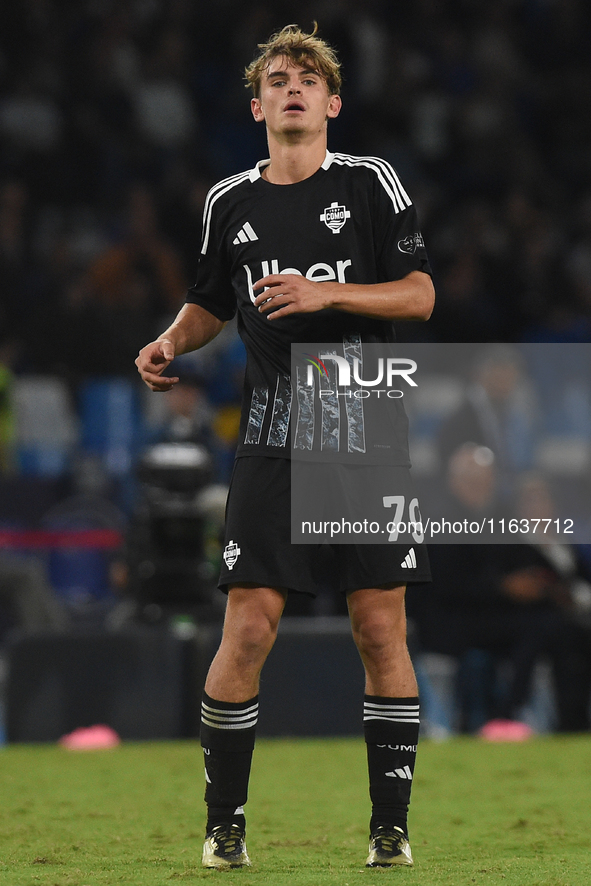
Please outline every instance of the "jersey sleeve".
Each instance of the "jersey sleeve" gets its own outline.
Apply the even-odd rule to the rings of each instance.
[[[432,274],[415,207],[400,181],[394,169],[385,161],[380,161],[374,185],[375,212],[374,231],[378,272],[382,282],[401,279],[413,271],[419,270]]]
[[[213,203],[212,198],[215,189],[211,190],[205,202],[201,250],[197,270],[196,283],[187,291],[186,302],[199,305],[220,320],[225,322],[233,318],[236,312],[236,297],[232,284],[231,272],[226,251],[222,214]]]

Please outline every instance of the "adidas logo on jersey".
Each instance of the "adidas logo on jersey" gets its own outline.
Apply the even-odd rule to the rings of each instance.
[[[411,771],[408,765],[403,768],[398,768],[393,771],[386,772],[385,775],[389,777],[406,779],[411,781],[413,777]]]
[[[400,564],[402,568],[416,568],[417,564],[416,555],[414,549],[415,548],[411,548],[402,563]]]
[[[259,239],[257,235],[252,227],[249,222],[246,222],[239,231],[233,242],[234,245],[238,245],[241,243],[249,242],[249,241],[253,242]]]

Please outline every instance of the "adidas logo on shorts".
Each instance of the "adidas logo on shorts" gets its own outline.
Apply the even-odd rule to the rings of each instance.
[[[411,547],[404,560],[400,565],[403,568],[416,568],[417,564],[416,555],[413,547]]]

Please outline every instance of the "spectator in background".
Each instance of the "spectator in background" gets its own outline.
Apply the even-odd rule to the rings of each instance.
[[[163,236],[159,229],[157,213],[153,194],[146,185],[136,184],[129,188],[122,241],[109,248],[93,262],[90,268],[90,276],[97,290],[97,298],[108,307],[117,307],[128,302],[133,304],[136,300],[134,285],[139,273],[149,277],[152,288],[144,306],[152,316],[160,317],[176,311],[181,301],[181,295],[186,284],[178,256],[174,248]]]
[[[1,334],[23,339],[18,369],[60,372],[74,379],[108,369],[128,373],[139,346],[151,338],[155,314],[176,313],[177,299],[195,273],[203,201],[210,185],[258,160],[258,150],[246,134],[242,89],[236,75],[255,44],[286,18],[284,4],[262,0],[253,6],[230,0],[215,4],[173,3],[42,3],[24,0],[0,5],[0,214]],[[434,267],[439,270],[438,304],[429,325],[434,341],[591,341],[591,73],[589,63],[591,5],[583,0],[494,4],[464,0],[402,4],[347,0],[303,4],[300,23],[318,18],[322,32],[340,51],[345,63],[346,108],[333,131],[334,149],[383,156],[398,168],[415,196]],[[130,235],[99,258],[86,254],[75,256],[71,245],[84,212],[90,215],[104,241],[119,227],[119,195],[140,190],[133,213],[144,235]],[[208,383],[208,395],[217,410],[216,427],[231,451],[236,425],[231,395],[216,396],[215,383]],[[478,435],[468,438],[499,453],[481,423],[482,409],[471,409]],[[489,397],[487,413],[495,425],[503,409]],[[514,400],[510,420],[523,420]],[[219,374],[227,378],[228,364],[220,364]],[[144,249],[129,248],[139,238]]]
[[[12,335],[24,329],[26,322],[23,316],[23,303],[27,292],[32,270],[31,239],[31,210],[29,189],[21,179],[9,178],[0,187],[0,278],[2,282],[2,296],[0,300],[0,328],[5,335],[8,329]]]
[[[478,444],[489,448],[495,456],[501,496],[510,494],[516,473],[531,466],[533,457],[533,432],[536,416],[534,395],[525,375],[518,352],[509,346],[491,345],[477,361],[473,375],[473,381],[467,391],[464,403],[443,424],[438,433],[438,444],[443,464],[447,464],[452,454],[464,443]]]
[[[108,364],[103,353],[104,365],[109,365],[110,371],[119,374],[126,374],[148,333],[148,338],[160,323],[179,308],[186,286],[181,261],[174,247],[164,238],[159,229],[153,194],[146,185],[133,185],[129,191],[124,234],[122,240],[110,247],[90,264],[87,281],[92,289],[92,297],[102,316],[102,324],[106,329],[110,351]]]
[[[240,422],[240,409],[246,360],[244,345],[238,335],[235,321],[230,321],[215,340],[207,349],[178,357],[170,371],[179,375],[181,381],[170,393],[175,396],[163,398],[149,398],[146,404],[151,442],[182,441],[202,443],[214,457],[216,481],[229,484],[233,467]]]
[[[559,731],[588,730],[591,689],[591,635],[586,620],[591,609],[591,588],[583,562],[568,545],[559,545],[547,535],[522,539],[517,544],[430,544],[429,549],[433,577],[432,586],[424,586],[408,598],[409,613],[416,624],[420,650],[453,656],[459,663],[458,679],[460,688],[461,728],[474,732],[488,719],[519,720],[530,696],[535,665],[544,658],[551,661]],[[448,486],[453,500],[441,514],[452,520],[492,513],[496,494],[492,464],[478,455],[482,448],[465,444],[449,459]],[[553,517],[552,502],[544,483],[530,476],[523,481],[516,512],[518,517]],[[495,665],[501,662],[509,663],[508,674],[499,684],[494,677]],[[483,657],[475,651],[488,653],[488,667],[482,667]]]
[[[439,269],[439,304],[432,318],[430,336],[438,341],[590,340],[589,233],[591,82],[587,36],[591,31],[591,7],[582,0],[559,3],[420,2],[405,5],[349,0],[327,4],[319,0],[302,6],[302,20],[317,19],[328,40],[338,46],[345,63],[346,109],[333,132],[334,148],[386,157],[415,192],[435,267]],[[52,234],[62,223],[75,229],[83,212],[90,211],[103,236],[117,226],[117,198],[136,181],[146,181],[184,264],[180,276],[193,277],[199,229],[196,193],[256,161],[260,145],[251,141],[236,76],[252,46],[285,19],[285,5],[263,0],[252,7],[230,0],[220,4],[163,3],[101,4],[84,0],[58,8],[54,3],[5,3],[0,11],[1,86],[0,115],[0,181],[18,182],[27,199],[9,187],[15,232],[25,218],[26,237],[16,236],[21,258],[13,268],[3,310],[15,331],[24,298],[34,318],[43,308],[43,319],[23,329],[25,366],[48,367],[41,334],[61,297],[61,283],[94,261],[89,257],[76,265],[70,255],[57,281],[54,273],[62,244],[51,245]],[[131,301],[160,300],[163,265],[156,260],[130,279]],[[113,283],[101,272],[100,288],[113,297]],[[166,312],[176,311],[166,295]]]
[[[215,459],[217,452],[217,441],[212,430],[213,410],[208,400],[203,380],[197,375],[182,368],[182,360],[178,359],[175,370],[180,374],[180,381],[171,391],[172,396],[164,401],[157,425],[152,434],[151,442],[165,442],[192,443],[204,446]]]
[[[60,80],[58,59],[51,59],[48,54],[37,55],[29,52],[28,64],[20,64],[10,72],[0,107],[0,134],[6,146],[5,150],[12,162],[10,166],[18,166],[20,175],[46,200],[55,199],[59,193],[59,182],[63,175],[62,156],[66,126],[60,103]]]
[[[196,113],[188,88],[186,63],[188,55],[187,35],[181,30],[172,26],[164,31],[154,51],[144,59],[143,75],[132,88],[132,95],[138,128],[151,145],[165,153],[173,153],[179,151],[195,138],[197,127]]]
[[[15,418],[11,392],[13,378],[11,367],[16,345],[10,341],[0,342],[0,477],[10,473],[14,470]]]
[[[0,551],[0,628],[4,628],[3,634],[13,627],[28,632],[49,630],[62,630],[68,625],[68,617],[64,609],[58,601],[49,583],[45,567],[41,561],[36,558],[18,556],[5,551]],[[0,643],[4,636],[0,635]]]
[[[447,465],[442,492],[434,507],[433,514],[441,517],[450,522],[476,521],[480,525],[482,520],[495,519],[500,512],[501,502],[499,494],[499,471],[498,464],[491,449],[468,441],[460,445],[450,456]]]

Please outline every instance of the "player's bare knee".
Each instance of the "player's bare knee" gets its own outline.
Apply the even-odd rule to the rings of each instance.
[[[266,655],[271,649],[275,641],[277,632],[277,626],[263,614],[260,618],[250,620],[245,624],[241,633],[242,644],[245,649],[249,649]]]
[[[252,664],[262,664],[273,646],[277,631],[277,625],[263,613],[251,613],[240,619],[239,624],[234,624],[230,630],[225,632],[224,641],[231,650],[238,666],[248,667]]]
[[[404,623],[400,621],[393,622],[389,619],[377,616],[366,620],[355,627],[353,633],[355,642],[362,657],[372,658],[381,657],[385,654],[389,655],[398,651],[403,652],[406,648],[406,629]]]

